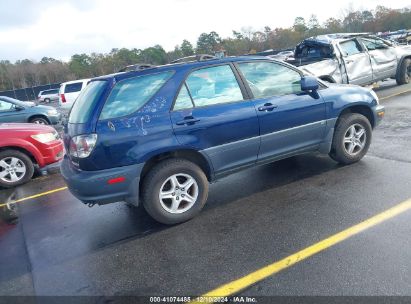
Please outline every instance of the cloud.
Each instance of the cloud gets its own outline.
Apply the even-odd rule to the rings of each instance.
[[[0,31],[14,27],[21,27],[33,24],[42,16],[42,12],[48,8],[53,6],[57,3],[67,3],[78,10],[85,11],[91,10],[97,2],[96,0],[84,1],[80,0],[68,1],[42,0],[22,0],[4,1],[4,0],[0,2]]]
[[[269,25],[271,28],[292,26],[295,17],[302,16],[307,20],[311,14],[316,14],[321,22],[330,17],[338,17],[341,10],[348,7],[346,0],[333,0],[333,5],[329,6],[329,0],[299,1],[291,6],[283,2],[279,4],[271,0],[261,0],[253,2],[236,0],[212,0],[202,3],[197,0],[166,0],[146,1],[124,0],[75,0],[71,1],[39,0],[1,0],[0,5],[0,40],[1,58],[13,61],[26,58],[39,60],[44,56],[67,60],[75,53],[107,53],[113,48],[143,48],[159,44],[169,51],[186,39],[195,45],[197,37],[203,32],[217,31],[223,37],[231,35],[232,31],[247,27],[251,27],[257,30]],[[361,0],[361,8],[374,8],[379,4],[383,4],[382,0]],[[395,8],[409,6],[409,0],[391,0],[389,6]],[[360,8],[354,5],[355,9]]]

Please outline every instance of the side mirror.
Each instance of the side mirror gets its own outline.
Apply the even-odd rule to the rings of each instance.
[[[304,91],[315,91],[319,88],[319,84],[317,80],[317,78],[310,76],[306,76],[301,79],[301,90]]]
[[[25,108],[21,106],[17,105],[15,105],[15,110],[18,111],[24,110]]]

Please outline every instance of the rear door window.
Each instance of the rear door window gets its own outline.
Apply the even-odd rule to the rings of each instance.
[[[387,49],[388,47],[388,45],[381,40],[376,38],[361,38],[361,40],[364,44],[368,51],[370,51],[378,49]]]
[[[172,75],[173,71],[168,71],[162,73],[152,74],[126,79],[118,82],[112,90],[104,106],[100,115],[100,120],[109,119],[126,116],[138,110],[148,101],[149,101]]]
[[[64,93],[68,93],[77,92],[81,91],[82,87],[82,82],[76,82],[78,83],[74,83],[66,84],[65,88]]]
[[[175,103],[174,110],[188,109],[193,107],[194,105],[192,100],[189,94],[186,84],[184,83],[177,98]]]

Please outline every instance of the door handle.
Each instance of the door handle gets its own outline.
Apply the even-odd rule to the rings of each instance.
[[[354,60],[347,60],[345,61],[347,65],[348,64],[355,62],[354,61]]]
[[[263,105],[265,106],[258,107],[258,110],[261,111],[271,111],[279,106],[275,105],[274,105],[270,103],[266,103],[266,104]]]
[[[185,117],[183,120],[176,122],[176,125],[192,125],[200,121],[200,119],[197,119],[193,117]]]

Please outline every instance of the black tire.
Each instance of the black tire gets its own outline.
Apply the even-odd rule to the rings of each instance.
[[[45,125],[49,125],[50,124],[48,120],[46,118],[40,117],[35,117],[31,119],[30,118],[30,123],[39,124]]]
[[[14,187],[25,183],[31,179],[33,175],[34,171],[34,167],[33,163],[29,157],[25,154],[19,151],[9,149],[11,150],[5,150],[0,153],[0,186],[7,188]],[[6,169],[1,165],[3,161],[10,166],[10,159],[12,158],[17,159],[24,164],[25,168],[25,173],[23,174],[16,173],[18,176],[19,180],[15,182],[11,181],[11,175],[2,176],[4,175],[2,174]],[[15,166],[22,168],[21,163],[19,163]]]
[[[407,84],[410,82],[411,72],[411,59],[407,58],[408,59],[404,59],[399,69],[396,79],[397,84],[400,85]]]
[[[184,222],[196,216],[201,210],[205,204],[208,196],[208,181],[204,173],[199,166],[189,161],[182,159],[169,159],[161,162],[152,168],[148,174],[146,175],[142,184],[142,196],[143,204],[147,212],[157,221],[164,224],[175,224]],[[173,193],[173,198],[160,200],[160,190],[164,189],[169,184],[171,189],[172,183],[167,181],[174,175],[178,175],[178,179],[182,175],[187,175],[194,179],[196,183],[186,189],[180,189],[177,191],[185,190],[188,196],[188,191],[193,191],[197,193],[197,197],[189,209],[180,213],[174,213],[166,210],[168,201],[169,200],[171,205],[174,200],[180,200],[178,208],[182,207],[184,211],[184,206],[188,207],[191,204],[183,198],[184,194],[179,197],[177,192]]]
[[[49,98],[45,98],[44,101],[46,103],[50,103],[50,99]]]
[[[345,165],[351,164],[360,161],[368,151],[372,138],[372,128],[368,119],[363,115],[356,113],[347,113],[339,118],[337,124],[334,134],[331,151],[329,155],[333,159],[338,162]],[[345,143],[345,139],[350,140],[349,138],[351,133],[350,131],[353,126],[355,131],[359,130],[352,142]],[[362,127],[364,131],[365,137],[362,136],[356,140],[357,134],[359,134]],[[351,154],[349,151],[352,146],[355,147]],[[362,143],[362,147],[358,145]]]

